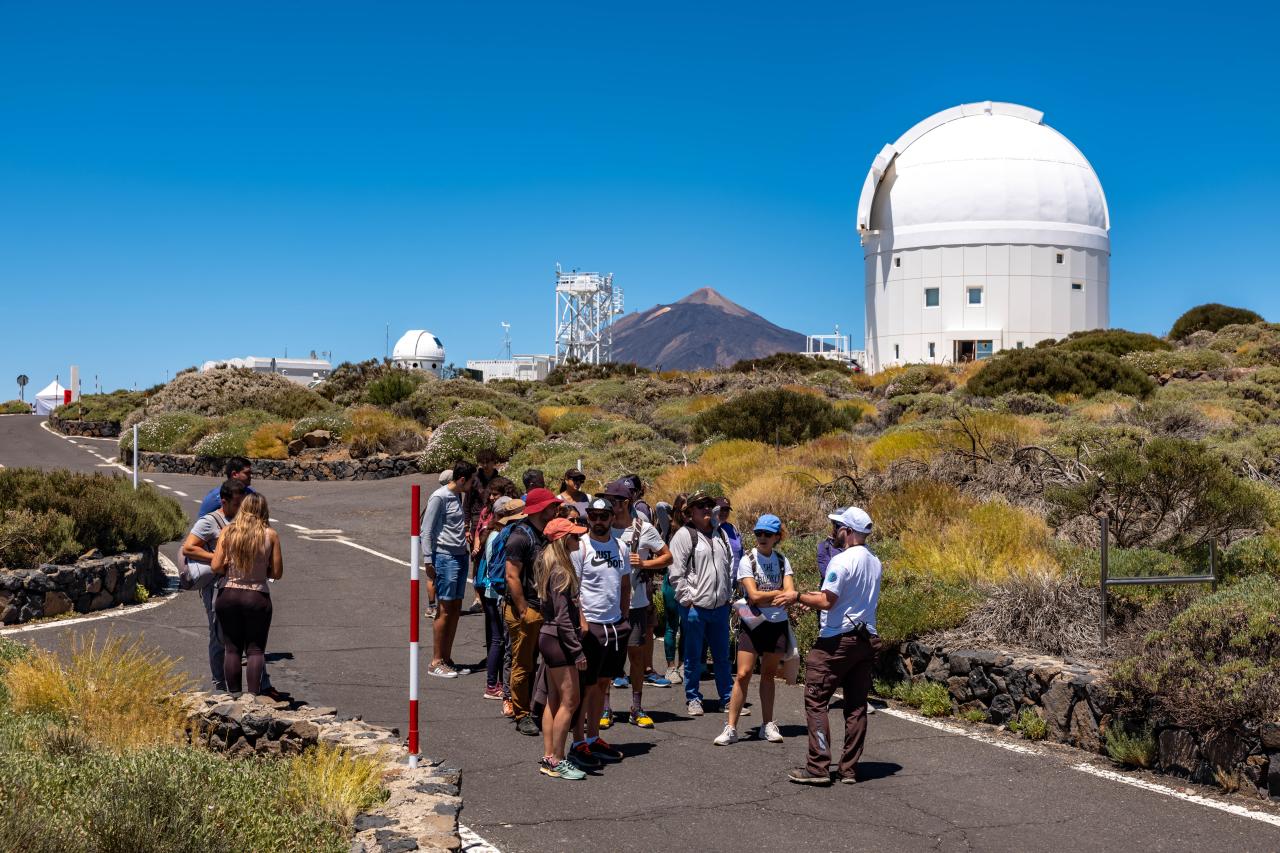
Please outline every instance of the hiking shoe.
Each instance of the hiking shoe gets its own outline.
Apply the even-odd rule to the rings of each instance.
[[[428,670],[428,675],[443,678],[458,678],[458,672],[446,663],[443,662],[430,666]]]
[[[629,719],[632,724],[643,729],[650,729],[654,728],[654,720],[643,709],[633,708],[631,710]]]
[[[514,717],[514,706],[512,702],[509,698],[503,698],[502,715],[505,717],[510,718]]]
[[[589,744],[590,751],[593,756],[605,762],[619,762],[623,760],[624,754],[619,750],[609,744],[602,738],[598,738]]]
[[[669,667],[665,677],[667,681],[673,684],[678,683],[682,683],[683,680],[680,671],[678,667]]]
[[[793,783],[817,786],[829,786],[833,783],[829,775],[813,775],[805,768],[797,768],[790,771],[787,778]]]
[[[704,710],[701,701],[694,699],[696,700],[690,700],[687,704],[687,714],[691,717],[696,717],[704,715]]]
[[[502,700],[502,692],[500,686],[495,685],[484,689],[483,698],[489,700]]]
[[[655,672],[651,671],[644,676],[644,684],[657,688],[670,688],[673,682],[667,678],[661,677]]]
[[[520,734],[530,736],[539,736],[541,733],[536,723],[531,716],[524,716],[517,721],[516,725],[516,729]]]
[[[628,687],[630,683],[628,678],[624,676],[620,676],[613,679],[612,686],[620,689]]]
[[[584,741],[572,747],[568,755],[569,760],[575,763],[577,767],[588,769],[597,769],[601,767],[602,763],[600,759],[593,755],[588,745]]]
[[[729,745],[738,742],[739,736],[735,728],[727,724],[720,735],[713,740],[714,745]]]
[[[613,723],[613,713],[611,709],[605,708],[602,713],[599,722],[599,728],[603,730],[611,727]]]
[[[782,743],[784,739],[780,732],[779,728],[775,722],[771,721],[766,723],[760,728],[759,737],[762,739],[772,743]]]

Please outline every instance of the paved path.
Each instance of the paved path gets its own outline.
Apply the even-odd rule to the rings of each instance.
[[[883,713],[872,718],[863,768],[872,778],[864,784],[819,790],[800,788],[784,781],[787,768],[803,762],[803,732],[800,689],[780,688],[778,716],[788,740],[782,746],[747,740],[727,749],[711,745],[724,717],[683,718],[680,690],[649,690],[646,703],[659,725],[653,732],[615,726],[608,738],[628,754],[627,760],[582,783],[559,783],[534,772],[541,740],[517,735],[494,702],[481,700],[482,675],[453,680],[423,679],[424,752],[464,770],[464,823],[504,851],[546,851],[576,848],[649,853],[676,848],[712,851],[783,847],[792,851],[862,850],[873,851],[1274,851],[1280,849],[1280,827],[1078,772],[1082,752],[1050,747],[1043,756],[1020,754]],[[376,723],[405,727],[407,659],[406,566],[409,483],[431,484],[427,477],[375,482],[327,483],[259,482],[283,535],[286,574],[275,586],[270,666],[276,685],[316,704],[331,705]],[[196,595],[182,594],[163,607],[95,622],[60,625],[20,635],[26,640],[61,648],[76,634],[111,631],[135,634],[181,658],[194,679],[206,678],[204,615]],[[34,418],[0,418],[0,463],[109,472],[95,453],[112,457],[115,444],[85,439],[74,444],[44,431]],[[179,496],[189,514],[215,479],[175,475],[146,475]],[[483,635],[482,616],[463,618],[457,660],[480,661]]]

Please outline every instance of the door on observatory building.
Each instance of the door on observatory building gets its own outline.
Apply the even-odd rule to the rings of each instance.
[[[954,363],[966,363],[978,360],[983,360],[991,358],[993,354],[993,340],[958,340],[954,342],[953,359]]]

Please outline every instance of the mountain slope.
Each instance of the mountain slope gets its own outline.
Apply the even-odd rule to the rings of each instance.
[[[758,315],[729,300],[712,288],[703,288],[676,302],[628,315],[614,324],[613,339],[613,360],[654,368],[686,370],[730,365],[742,359],[764,357],[780,351],[803,352],[806,339],[804,335],[775,325]]]

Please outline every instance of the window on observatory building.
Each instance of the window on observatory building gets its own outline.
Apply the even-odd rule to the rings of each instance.
[[[1064,264],[1064,253],[1056,253],[1056,264]]]
[[[1077,282],[1073,282],[1071,286],[1073,291],[1083,291],[1083,283]]]
[[[932,359],[936,358],[936,346],[935,342],[928,342],[928,350],[929,358]]]
[[[899,257],[895,257],[894,261],[894,265],[897,269],[901,267],[901,258]]]
[[[933,287],[925,288],[925,307],[938,307],[940,303],[939,288]]]
[[[967,303],[971,306],[980,306],[983,302],[983,288],[979,286],[967,287]]]
[[[899,345],[895,343],[894,348],[894,359],[897,360],[900,358],[900,352]]]

